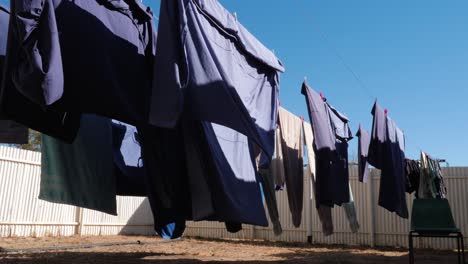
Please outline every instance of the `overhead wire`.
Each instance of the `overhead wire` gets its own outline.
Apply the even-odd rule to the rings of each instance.
[[[358,75],[354,69],[346,62],[344,58],[335,46],[331,42],[326,34],[315,21],[312,20],[310,16],[306,13],[306,8],[303,6],[297,6],[301,13],[307,19],[311,21],[311,25],[315,28],[326,45],[329,50],[333,53],[348,72],[352,75],[356,82],[359,87],[373,100],[376,98],[370,90],[365,83]],[[301,0],[296,1],[302,5]]]
[[[304,17],[305,19],[310,21],[311,26],[315,28],[315,29],[319,34],[322,40],[325,44],[328,49],[334,54],[338,60],[351,75],[352,75],[356,82],[358,87],[362,89],[368,97],[372,100],[377,100],[377,97],[373,95],[371,91],[363,80],[344,58],[335,46],[332,44],[324,30],[322,30],[319,24],[314,21],[310,15],[306,13],[307,8],[303,4],[301,0],[297,0],[293,2],[297,2],[299,11]],[[422,151],[422,149],[419,145],[412,143],[408,142],[410,147],[417,150]]]

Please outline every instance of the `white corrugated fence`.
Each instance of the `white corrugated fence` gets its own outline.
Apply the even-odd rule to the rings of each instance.
[[[88,235],[147,234],[154,234],[152,225],[153,219],[149,204],[146,199],[137,197],[117,197],[118,217],[78,207],[47,202],[38,199],[40,184],[40,165],[41,153],[0,146],[0,237],[17,236],[68,236],[77,234]]]
[[[40,176],[40,153],[0,146],[0,237],[17,236],[66,236],[78,234],[87,235],[105,235],[130,234],[149,235],[153,234],[151,210],[146,199],[133,197],[117,197],[118,217],[86,209],[46,202],[38,199]],[[210,238],[260,239],[274,241],[307,242],[309,238],[312,243],[402,247],[407,247],[408,239],[409,221],[388,212],[377,205],[379,186],[379,171],[372,170],[372,183],[364,184],[357,182],[357,169],[352,169],[350,180],[355,200],[358,217],[361,227],[357,234],[351,233],[344,211],[340,206],[333,209],[334,235],[327,237],[323,236],[314,201],[310,192],[310,175],[306,173],[304,179],[304,206],[301,227],[294,228],[289,211],[286,191],[278,192],[277,197],[283,231],[281,236],[274,236],[271,225],[267,227],[259,227],[245,226],[241,232],[234,234],[227,233],[223,223],[209,222],[188,222],[186,235]],[[456,222],[466,237],[468,233],[468,168],[460,167],[443,168],[448,191],[448,197]],[[448,249],[456,247],[455,240],[422,238],[416,240],[416,247]],[[410,210],[412,198],[408,194],[407,199]]]

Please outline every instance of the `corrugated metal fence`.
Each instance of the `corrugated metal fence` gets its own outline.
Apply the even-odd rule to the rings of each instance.
[[[138,234],[153,234],[151,213],[148,202],[144,198],[118,197],[118,216],[112,216],[91,210],[45,202],[38,199],[40,172],[40,154],[33,152],[4,147],[0,147],[0,237],[11,236],[64,236],[78,234],[91,235]],[[365,184],[359,183],[356,176],[358,172],[353,168],[350,179],[355,199],[358,217],[361,227],[357,234],[351,233],[344,211],[340,206],[333,209],[334,235],[327,237],[323,236],[314,201],[310,192],[310,175],[306,174],[304,181],[304,207],[301,227],[294,228],[291,220],[286,191],[277,193],[281,221],[284,233],[277,237],[273,235],[272,227],[260,227],[244,226],[244,230],[236,234],[229,234],[222,223],[210,222],[189,222],[185,235],[212,238],[260,239],[274,241],[306,242],[309,236],[313,243],[377,246],[406,247],[408,242],[409,221],[402,219],[378,206],[377,202],[379,187],[379,172],[373,169],[371,183]],[[468,232],[468,168],[443,168],[448,190],[448,196],[456,222],[466,236]],[[448,239],[433,239],[423,238],[417,240],[415,246],[442,249],[455,248],[455,241]],[[412,198],[408,194],[407,199],[410,210]]]
[[[145,235],[154,233],[152,225],[153,220],[149,204],[144,198],[128,197],[117,197],[118,216],[113,216],[91,210],[65,205],[50,203],[38,199],[40,184],[40,153],[12,148],[0,147],[0,237],[17,236],[68,236],[77,234],[92,235],[139,234]]]
[[[333,216],[334,232],[333,236],[325,237],[322,232],[321,226],[315,206],[314,198],[309,199],[310,191],[310,174],[305,174],[304,185],[304,206],[302,222],[300,228],[294,228],[289,211],[286,192],[277,193],[277,197],[283,230],[283,234],[275,238],[271,225],[267,228],[245,226],[245,230],[237,234],[229,234],[222,223],[203,222],[199,223],[190,223],[187,234],[193,236],[216,238],[262,239],[272,241],[307,242],[309,236],[312,243],[325,244],[338,244],[372,246],[407,247],[408,243],[409,221],[385,210],[377,205],[380,180],[380,171],[371,169],[372,182],[367,184],[360,183],[357,178],[357,169],[352,169],[350,180],[355,200],[358,218],[361,227],[358,233],[352,233],[343,208],[335,207],[332,211]],[[448,190],[448,197],[456,222],[468,240],[468,168],[451,167],[443,169]],[[456,241],[452,239],[428,238],[418,238],[415,242],[415,247],[446,249],[456,248]],[[413,196],[407,195],[407,203],[411,212]]]

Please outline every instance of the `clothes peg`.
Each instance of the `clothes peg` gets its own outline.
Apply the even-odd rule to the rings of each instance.
[[[321,99],[323,99],[323,93],[321,91],[320,94]]]
[[[237,18],[237,12],[234,12],[233,15],[236,20],[237,20],[238,16]]]
[[[388,113],[388,110],[386,108],[384,111],[385,115],[389,114]]]
[[[304,121],[304,117],[302,116],[300,116],[301,121]]]

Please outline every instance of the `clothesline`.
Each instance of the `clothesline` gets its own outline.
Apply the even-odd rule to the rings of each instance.
[[[74,205],[116,214],[116,195],[132,195],[148,197],[154,218],[155,230],[165,238],[181,237],[187,220],[224,222],[228,232],[239,232],[244,224],[268,226],[261,190],[277,235],[281,233],[275,189],[286,187],[293,224],[298,227],[302,220],[304,193],[304,146],[307,152],[317,210],[326,235],[333,234],[332,207],[343,206],[354,233],[359,229],[353,195],[349,182],[349,143],[354,137],[347,117],[332,106],[320,92],[316,92],[304,82],[301,90],[308,108],[310,124],[279,106],[279,74],[286,71],[280,60],[245,28],[217,1],[161,1],[160,29],[157,40],[152,15],[143,5],[124,5],[108,0],[108,6],[102,6],[95,1],[77,0],[72,3],[64,2],[59,6],[72,5],[67,8],[44,8],[49,11],[36,17],[25,16],[19,24],[14,3],[12,15],[2,13],[2,20],[15,22],[1,29],[9,34],[7,55],[0,107],[7,117],[20,124],[26,132],[28,127],[43,132],[40,198],[48,201]],[[365,139],[358,135],[360,141],[368,144],[360,150],[369,150],[368,163],[382,170],[379,205],[404,217],[408,217],[404,186],[404,133],[376,102],[374,106],[372,134]],[[37,44],[41,51],[21,49],[29,25],[36,25],[27,42]],[[368,90],[365,84],[337,51],[331,48],[363,89]],[[78,16],[90,25],[90,31],[74,30]],[[5,127],[9,133],[17,133],[10,127]],[[23,13],[36,12],[25,7]],[[2,41],[6,43],[6,34],[1,33]],[[111,24],[114,31],[110,31],[106,23]],[[327,36],[319,29],[325,42]],[[75,47],[81,44],[79,54]],[[95,20],[87,20],[90,14]]]
[[[294,0],[292,1],[299,4],[297,6],[300,13],[305,19],[310,21],[312,26],[316,29],[320,36],[322,40],[326,45],[328,49],[332,52],[344,67],[353,77],[358,85],[357,86],[363,90],[368,96],[371,100],[375,100],[376,98],[370,90],[362,79],[358,75],[355,70],[353,70],[349,63],[347,63],[336,47],[333,45],[325,33],[313,19],[313,15],[306,13],[307,10],[303,4],[301,7],[301,0]]]

